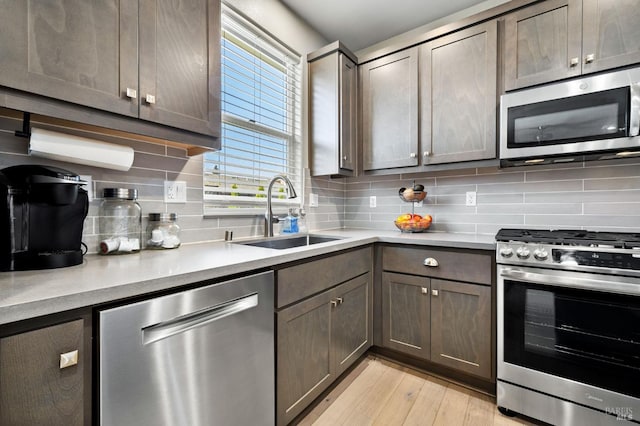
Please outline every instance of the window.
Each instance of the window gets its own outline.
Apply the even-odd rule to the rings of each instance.
[[[221,45],[222,63],[222,149],[217,152],[206,153],[204,157],[204,196],[205,214],[218,215],[263,214],[269,182],[274,175],[286,175],[292,182],[298,194],[302,194],[301,139],[301,70],[300,57],[255,25],[223,4]],[[273,206],[299,204],[299,200],[288,200],[285,186],[278,181],[272,188],[272,202]]]

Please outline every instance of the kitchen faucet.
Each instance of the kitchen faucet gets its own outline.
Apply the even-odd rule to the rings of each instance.
[[[268,186],[267,197],[267,209],[265,213],[265,222],[264,237],[273,237],[273,224],[278,222],[282,219],[273,216],[272,207],[272,198],[271,200],[272,187],[276,180],[281,180],[286,184],[288,193],[288,198],[291,199],[298,197],[293,186],[289,179],[283,175],[275,175],[271,180]]]

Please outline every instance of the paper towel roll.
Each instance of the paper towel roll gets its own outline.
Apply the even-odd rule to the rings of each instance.
[[[131,167],[134,157],[134,150],[129,147],[98,141],[92,139],[35,128],[32,128],[29,146],[29,154],[36,156],[57,160],[123,171],[128,171]]]

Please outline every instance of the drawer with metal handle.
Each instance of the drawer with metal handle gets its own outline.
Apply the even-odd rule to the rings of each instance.
[[[383,270],[388,271],[424,276],[485,284],[489,285],[492,283],[493,253],[480,250],[458,250],[450,249],[385,246],[383,250]]]

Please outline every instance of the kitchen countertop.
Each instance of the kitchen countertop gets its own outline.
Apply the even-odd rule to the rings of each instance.
[[[175,250],[144,250],[137,254],[114,256],[87,255],[81,265],[51,270],[8,272],[0,272],[0,324],[4,324],[68,310],[101,304],[194,283],[271,267],[276,265],[378,242],[422,245],[455,248],[495,250],[494,236],[469,234],[427,233],[407,234],[396,231],[352,230],[315,231],[311,234],[340,237],[341,239],[325,243],[282,250],[262,248],[220,241],[207,243],[186,244]]]

